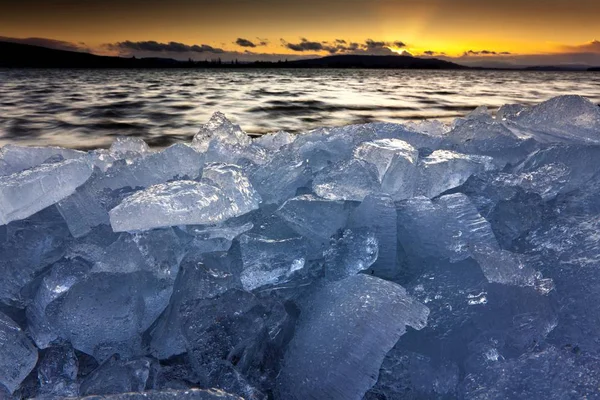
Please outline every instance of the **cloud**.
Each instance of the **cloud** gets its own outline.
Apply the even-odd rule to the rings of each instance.
[[[444,52],[440,52],[429,50],[423,52],[423,55],[428,56],[432,56],[436,55],[440,56],[444,56],[447,54]]]
[[[393,55],[397,53],[389,49],[391,47],[402,48],[407,47],[405,43],[401,41],[388,42],[384,41],[376,41],[372,39],[366,39],[363,43],[351,42],[341,39],[336,39],[332,42],[326,41],[316,42],[318,41],[311,41],[306,38],[301,38],[300,42],[294,43],[285,41],[284,39],[280,39],[282,46],[297,52],[327,52],[330,54],[360,54],[383,55]]]
[[[249,47],[253,48],[257,47],[257,45],[251,41],[243,38],[238,38],[235,42],[238,46],[245,47]]]
[[[323,43],[319,42],[310,41],[305,38],[301,38],[301,41],[297,43],[291,43],[281,39],[281,42],[283,46],[291,50],[299,52],[312,51],[321,51],[325,50]]]
[[[128,41],[124,41],[104,45],[110,50],[117,51],[124,53],[142,52],[161,53],[205,53],[220,54],[225,53],[225,50],[207,45],[203,44],[199,45],[187,45],[182,43],[176,42],[162,43],[154,41],[140,41],[136,42]]]
[[[505,55],[509,55],[512,53],[503,51],[504,52],[500,52],[488,50],[479,50],[481,51],[468,50],[463,53],[463,57],[476,56],[486,56]]]
[[[16,38],[6,37],[0,36],[0,41],[32,45],[37,46],[60,50],[72,51],[81,52],[90,52],[90,49],[83,43],[76,43],[52,39],[44,38]]]
[[[261,46],[265,46],[269,43],[268,39],[262,39],[257,37],[258,42],[254,42],[247,39],[242,38],[238,38],[234,43],[242,47],[248,47],[253,48]]]

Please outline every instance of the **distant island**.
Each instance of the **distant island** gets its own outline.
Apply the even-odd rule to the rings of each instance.
[[[246,68],[250,67],[255,68],[378,68],[401,69],[467,69],[469,68],[458,64],[433,58],[422,58],[406,56],[339,55],[313,59],[272,62],[259,61],[247,63],[232,61],[225,62],[218,59],[209,61],[182,61],[165,58],[129,58],[109,56],[102,56],[86,53],[52,49],[48,48],[24,44],[8,42],[0,42],[0,67],[21,68]]]
[[[32,45],[0,41],[0,68],[95,68],[99,69],[112,68],[134,69],[139,68],[214,68],[226,69],[247,68],[306,68],[405,69],[454,70],[519,70],[542,71],[586,71],[580,66],[534,66],[518,68],[500,67],[494,68],[470,67],[447,61],[434,58],[425,58],[403,55],[335,55],[318,58],[271,62],[267,61],[243,62],[216,59],[204,61],[182,61],[170,58],[145,58],[104,56],[87,53],[54,49]],[[587,68],[587,71],[600,71],[600,67]]]

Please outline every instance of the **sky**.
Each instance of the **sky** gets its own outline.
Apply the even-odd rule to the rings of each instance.
[[[263,0],[20,0],[16,1],[0,0],[0,39],[18,41],[46,46],[108,55],[166,57],[199,60],[221,58],[225,60],[237,59],[241,61],[289,59],[337,54],[409,54],[417,56],[443,58],[467,65],[532,65],[577,64],[600,65],[600,0]]]

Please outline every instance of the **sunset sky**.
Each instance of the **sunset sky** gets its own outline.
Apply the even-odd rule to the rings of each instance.
[[[169,57],[203,59],[218,56],[224,59],[238,58],[244,60],[289,58],[353,53],[374,54],[397,54],[405,51],[416,56],[432,56],[452,59],[463,64],[506,63],[523,65],[577,63],[600,65],[600,12],[600,0],[289,0],[120,0],[20,0],[0,3],[0,37],[26,39],[31,43],[103,54]]]

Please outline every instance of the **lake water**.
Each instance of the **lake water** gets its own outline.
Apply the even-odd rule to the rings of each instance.
[[[121,135],[140,136],[153,146],[164,146],[177,141],[190,140],[200,124],[208,120],[213,112],[221,111],[250,134],[281,130],[299,132],[322,126],[332,126],[379,121],[398,122],[431,118],[447,121],[467,113],[479,105],[485,105],[493,110],[506,103],[534,104],[560,94],[580,94],[600,104],[600,73],[584,72],[454,71],[391,70],[247,70],[0,70],[0,144],[55,145],[78,148],[89,148],[109,145],[114,137]]]

